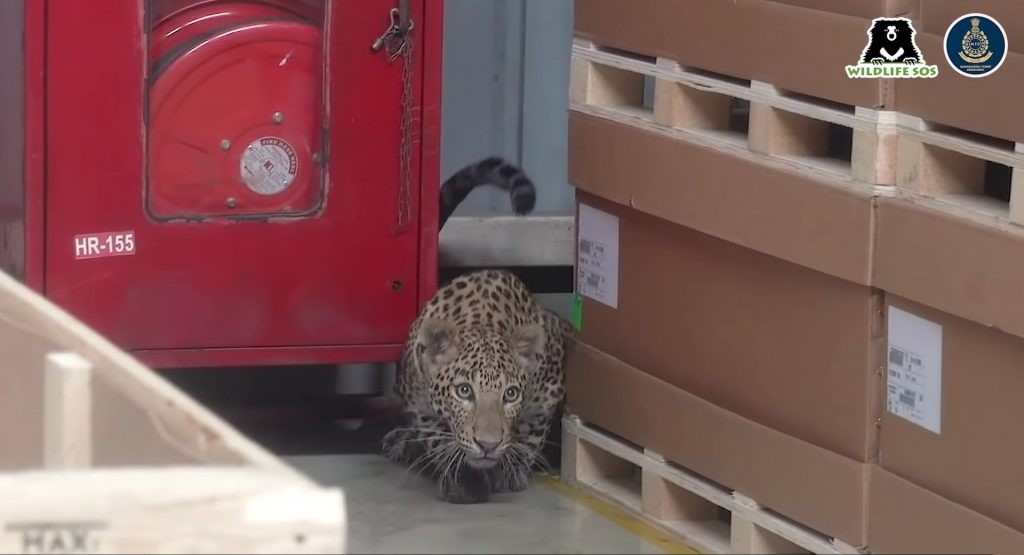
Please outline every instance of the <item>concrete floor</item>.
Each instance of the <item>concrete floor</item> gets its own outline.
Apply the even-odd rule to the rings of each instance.
[[[329,390],[333,371],[285,370],[276,371],[227,372],[216,381],[213,373],[174,374],[181,385],[231,421],[238,429],[320,483],[341,487],[346,496],[349,525],[349,553],[690,553],[694,551],[601,500],[582,493],[550,477],[536,477],[525,492],[494,496],[489,503],[469,506],[450,505],[436,500],[433,483],[389,462],[379,454],[382,435],[396,423],[386,418],[366,421],[357,426],[347,425],[317,411],[300,411],[291,418],[272,410],[271,417],[225,409],[248,405],[249,397],[283,388],[295,394],[290,406],[309,406],[308,392]],[[556,445],[545,457],[557,468],[559,457]]]
[[[458,506],[439,502],[429,481],[410,473],[377,455],[367,454],[287,456],[283,459],[321,483],[343,487],[346,495],[349,523],[349,553],[693,553],[687,549],[599,500],[582,495],[547,477],[537,478],[525,492],[495,496],[489,504]]]
[[[376,417],[363,421],[338,421],[331,411],[301,410],[307,403],[300,397],[283,404],[282,408],[238,410],[249,390],[274,390],[274,384],[281,383],[296,391],[323,389],[330,383],[331,373],[305,370],[290,372],[245,374],[254,383],[240,392],[238,379],[226,374],[222,384],[208,375],[189,380],[175,373],[190,394],[207,400],[207,405],[227,419],[235,428],[320,483],[342,488],[346,495],[349,530],[349,553],[696,553],[692,549],[600,499],[581,492],[550,476],[535,477],[525,492],[494,496],[489,503],[469,506],[448,505],[436,499],[432,482],[386,460],[379,452],[383,434],[397,423],[393,417]],[[556,440],[544,453],[557,475],[560,456]],[[243,400],[222,404],[223,397],[209,394],[218,388]],[[304,381],[311,382],[302,388],[295,384]],[[335,402],[346,405],[344,397]]]

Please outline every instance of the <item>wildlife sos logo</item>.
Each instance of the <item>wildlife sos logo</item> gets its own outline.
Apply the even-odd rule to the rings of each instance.
[[[963,16],[952,23],[945,32],[944,43],[946,59],[953,70],[966,77],[979,78],[995,72],[1005,60],[1007,52],[1007,35],[999,22],[984,14],[972,13]]]
[[[909,18],[896,17],[892,18],[875,18],[867,31],[868,41],[862,52],[857,64],[845,66],[848,78],[934,78],[938,72],[937,66],[927,64],[916,43],[916,32]]]

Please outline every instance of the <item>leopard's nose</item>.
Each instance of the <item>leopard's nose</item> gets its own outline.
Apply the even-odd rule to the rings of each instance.
[[[476,445],[480,448],[484,455],[489,455],[496,451],[500,444],[500,441],[483,440],[475,438]]]

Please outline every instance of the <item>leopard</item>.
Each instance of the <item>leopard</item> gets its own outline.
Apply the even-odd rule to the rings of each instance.
[[[383,437],[382,450],[387,459],[412,469],[428,470],[437,483],[437,498],[456,505],[486,502],[492,494],[524,491],[535,468],[548,466],[542,450],[564,402],[563,363],[570,324],[558,314],[539,305],[522,280],[507,270],[481,269],[459,276],[436,290],[413,322],[403,348],[394,390],[402,405],[401,422]],[[439,197],[439,231],[468,194],[482,186],[491,185],[508,192],[513,213],[520,216],[530,213],[536,204],[536,186],[522,168],[501,157],[490,156],[464,166],[443,182]]]
[[[404,421],[383,437],[383,452],[392,462],[410,467],[422,465],[436,481],[438,499],[453,504],[485,503],[492,494],[523,492],[536,469],[544,467],[543,448],[564,401],[564,365],[571,324],[552,310],[540,305],[520,278],[508,270],[482,269],[458,276],[433,295],[410,328],[395,389],[402,402]]]
[[[519,166],[499,156],[490,156],[466,165],[451,174],[441,185],[439,197],[439,217],[438,230],[443,229],[444,225],[462,202],[477,188],[487,185],[495,186],[504,191],[508,192],[513,212],[518,217],[531,213],[536,203],[536,188],[532,180]]]

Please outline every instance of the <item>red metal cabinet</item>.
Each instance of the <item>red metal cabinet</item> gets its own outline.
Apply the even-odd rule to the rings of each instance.
[[[403,80],[403,57],[393,60],[370,46],[386,29],[397,0],[129,0],[100,7],[94,2],[6,0],[0,4],[0,31],[9,31],[0,65],[6,75],[14,75],[20,114],[7,106],[0,115],[21,121],[0,131],[0,260],[4,267],[114,341],[156,367],[172,366],[378,361],[396,360],[411,321],[436,286],[438,158],[442,11],[441,0],[409,1],[413,29],[411,82]],[[413,125],[403,134],[404,117]]]

